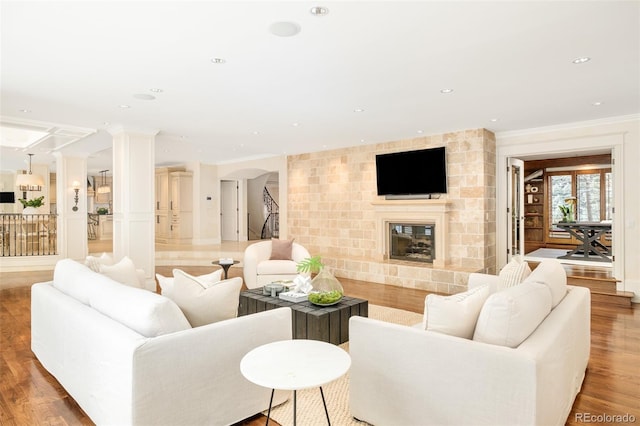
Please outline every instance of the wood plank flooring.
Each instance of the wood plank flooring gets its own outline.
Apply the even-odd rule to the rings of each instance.
[[[0,293],[0,425],[92,425],[91,421],[54,378],[45,371],[30,351],[30,284],[52,278],[52,271],[33,273],[0,273],[1,288]],[[640,423],[640,408],[638,401],[640,390],[640,311],[636,308],[624,308],[612,306],[592,306],[592,344],[590,361],[582,391],[577,398],[567,422],[568,425],[579,425],[586,414],[595,415],[632,415]],[[422,313],[427,292],[350,280],[340,278],[346,293],[352,296],[367,298],[370,303]],[[195,275],[211,272],[211,267],[179,267]],[[264,424],[264,417],[259,415],[240,423],[245,426],[255,426]],[[170,276],[172,267],[158,267],[156,272]],[[240,276],[241,268],[230,268],[230,276]]]

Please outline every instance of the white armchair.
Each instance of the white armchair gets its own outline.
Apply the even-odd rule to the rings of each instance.
[[[311,257],[308,251],[302,246],[294,242],[292,246],[291,260],[270,260],[271,255],[272,241],[262,241],[250,245],[245,250],[243,260],[243,267],[244,279],[246,286],[250,289],[257,288],[278,280],[292,280],[298,274],[297,269],[297,263],[306,258]]]

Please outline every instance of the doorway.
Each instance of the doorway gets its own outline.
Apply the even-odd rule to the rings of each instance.
[[[239,185],[237,180],[221,180],[221,239],[224,241],[239,241]]]

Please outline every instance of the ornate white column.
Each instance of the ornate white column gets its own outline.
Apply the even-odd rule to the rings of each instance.
[[[125,256],[131,258],[135,265],[145,271],[146,288],[155,291],[155,240],[154,206],[155,198],[155,137],[157,131],[113,127],[108,130],[113,136],[113,245],[114,259],[118,260]]]
[[[87,217],[87,158],[66,156],[59,152],[55,152],[56,162],[56,208],[58,217],[57,224],[57,236],[58,252],[61,258],[68,258],[83,261],[88,254]],[[74,184],[79,184],[77,206],[75,200],[75,195]]]

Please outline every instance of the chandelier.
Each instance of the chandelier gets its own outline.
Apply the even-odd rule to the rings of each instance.
[[[19,189],[19,190],[24,192],[29,191],[41,191],[44,184],[44,180],[42,176],[37,174],[32,174],[32,168],[31,163],[33,154],[28,154],[29,158],[29,168],[28,173],[18,174],[16,178],[16,185]]]
[[[111,188],[110,187],[106,182],[106,172],[109,170],[103,170],[99,172],[102,174],[102,181],[98,188],[97,187],[97,192],[101,194],[105,193],[109,193],[111,192]]]

